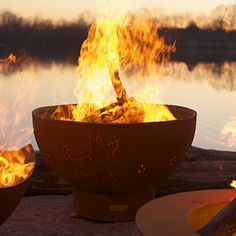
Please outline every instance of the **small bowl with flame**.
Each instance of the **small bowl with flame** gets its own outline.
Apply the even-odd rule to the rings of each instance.
[[[34,170],[35,166],[35,156],[34,151],[31,145],[27,145],[19,150],[15,151],[9,150],[11,151],[0,151],[0,200],[1,198],[0,205],[0,225],[8,218],[15,209],[24,195],[26,191],[29,184],[29,180]]]

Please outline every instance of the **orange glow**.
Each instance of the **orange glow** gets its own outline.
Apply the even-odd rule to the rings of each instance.
[[[10,151],[0,152],[0,188],[2,187],[6,187],[11,186],[19,182],[28,177],[34,166],[34,162],[26,163],[25,162],[25,157],[24,153],[20,150],[21,151]]]
[[[8,90],[5,97],[5,91],[1,91],[3,92],[4,99],[0,101],[0,112],[1,116],[0,121],[0,187],[7,187],[15,184],[27,178],[33,167],[35,163],[26,163],[25,156],[25,150],[27,153],[31,151],[30,147],[26,146],[23,151],[19,149],[26,145],[26,143],[29,143],[30,139],[33,129],[28,125],[26,125],[26,109],[28,105],[32,103],[29,93],[26,96],[25,90],[30,89],[31,82],[30,78],[27,83],[21,84],[23,85],[17,87],[16,93],[11,94]],[[11,65],[17,63],[18,60],[12,52],[7,58],[0,61],[7,67],[11,67]],[[9,107],[4,103],[5,99],[9,100],[11,105]],[[18,151],[11,151],[13,150],[20,150]]]
[[[230,186],[236,189],[236,180],[233,180],[230,184]]]
[[[12,53],[11,53],[6,60],[7,60],[7,63],[11,63],[9,62],[16,63],[17,61],[17,57]]]
[[[147,12],[141,12],[137,15],[127,13],[123,4],[120,12],[114,12],[115,7],[109,2],[99,1],[98,7],[100,14],[97,18],[96,22],[90,28],[87,39],[83,43],[78,61],[78,71],[81,77],[75,91],[78,105],[69,108],[70,115],[70,119],[78,121],[118,123],[143,122],[174,120],[175,118],[165,105],[160,106],[161,109],[154,109],[146,104],[138,101],[135,98],[129,97],[121,82],[122,77],[131,75],[143,79],[156,74],[158,70],[158,62],[166,63],[169,59],[170,53],[175,51],[175,44],[171,45],[167,45],[164,38],[158,35],[159,24],[153,20]],[[64,112],[59,107],[53,115],[53,118],[68,119],[68,115],[63,115]],[[145,102],[145,96],[140,99]],[[117,98],[117,102],[113,103],[115,98]],[[92,106],[87,104],[94,104]]]
[[[230,119],[225,125],[221,131],[222,136],[223,134],[223,139],[226,139],[227,141],[228,146],[231,147],[235,147],[236,149],[236,117],[231,117]]]
[[[0,59],[0,63],[6,63],[4,64],[14,63],[14,65],[17,61],[17,57],[12,53],[10,53],[8,57],[5,59]]]

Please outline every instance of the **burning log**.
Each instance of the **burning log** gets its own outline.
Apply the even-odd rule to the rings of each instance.
[[[114,72],[110,70],[111,80],[114,89],[117,96],[116,98],[117,100],[118,101],[100,109],[92,114],[87,115],[82,121],[87,122],[104,122],[113,121],[120,118],[124,112],[124,109],[122,108],[123,104],[128,102],[129,100],[127,93],[121,81],[118,70],[115,70]]]
[[[214,235],[218,232],[221,231],[225,234],[219,234],[222,235],[232,235],[233,231],[235,232],[236,230],[236,197],[230,201],[230,203],[217,214],[213,217],[209,223],[204,226],[204,227],[197,231],[200,235],[205,236],[209,236]],[[234,231],[233,229],[234,227]]]
[[[118,70],[115,70],[114,72],[110,70],[111,80],[114,89],[117,96],[116,98],[118,102],[110,104],[109,105],[98,110],[84,117],[82,121],[85,122],[119,122],[124,119],[125,120],[128,116],[130,122],[142,122],[144,117],[144,113],[141,104],[140,104],[133,98],[129,98],[127,93],[121,81]]]
[[[113,71],[115,72],[110,71],[111,79],[112,84],[117,96],[117,98],[116,98],[119,106],[120,104],[121,106],[126,102],[128,102],[128,96],[126,91],[122,84],[119,74],[118,70]]]

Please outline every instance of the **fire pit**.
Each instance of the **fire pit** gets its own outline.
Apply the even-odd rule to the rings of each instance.
[[[171,105],[166,106],[176,118],[175,120],[160,122],[123,123],[119,124],[65,121],[50,118],[57,108],[57,106],[45,107],[39,108],[33,111],[33,123],[36,140],[41,151],[51,168],[55,170],[59,176],[63,177],[67,182],[74,186],[74,211],[80,216],[96,220],[113,221],[129,220],[134,219],[135,214],[139,207],[153,198],[156,185],[174,171],[184,158],[187,150],[191,144],[194,136],[196,121],[196,112],[190,109],[183,107]],[[158,109],[160,105],[148,104],[153,109]],[[61,108],[65,110],[72,105],[62,105]]]
[[[18,151],[6,151],[0,152],[1,156],[5,156],[7,157],[12,156],[14,160],[16,156],[20,156],[24,158],[24,163],[23,165],[28,169],[24,171],[25,176],[18,183],[17,179],[19,176],[15,178],[14,179],[10,177],[10,171],[6,179],[10,179],[13,184],[9,185],[6,182],[6,186],[1,186],[1,182],[0,185],[0,210],[1,208],[0,215],[0,225],[8,218],[15,209],[22,198],[28,186],[30,177],[32,175],[35,164],[35,157],[33,149],[31,145],[28,145]],[[18,169],[16,171],[20,171],[21,169],[19,163],[18,165]],[[2,159],[0,162],[0,171],[2,167]],[[1,170],[0,173],[2,180],[3,180],[2,174]],[[27,173],[29,169],[30,173]]]
[[[71,104],[40,108],[33,111],[33,121],[35,136],[40,149],[51,167],[61,176],[74,187],[74,210],[78,215],[95,220],[114,221],[130,220],[134,219],[137,209],[146,202],[153,198],[156,184],[173,172],[183,159],[186,151],[192,142],[195,130],[196,120],[196,112],[190,109],[178,106],[147,104],[145,95],[148,90],[138,91],[129,96],[129,91],[123,86],[122,78],[146,80],[151,76],[155,76],[159,69],[158,62],[167,63],[171,53],[175,52],[175,42],[167,44],[163,36],[158,35],[159,24],[145,11],[137,15],[126,12],[125,6],[117,7],[115,1],[97,1],[98,13],[96,20],[90,27],[87,38],[81,47],[77,70],[80,76],[75,91],[77,102],[76,106]],[[161,103],[159,98],[153,103]],[[143,96],[138,96],[139,92]]]

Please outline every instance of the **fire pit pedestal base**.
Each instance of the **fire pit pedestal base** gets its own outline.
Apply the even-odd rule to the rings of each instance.
[[[134,220],[137,210],[143,205],[154,198],[154,189],[147,190],[146,192],[133,193],[119,194],[105,194],[89,192],[83,191],[79,189],[75,188],[74,191],[74,210],[77,215],[86,218],[94,220],[103,221],[125,221]]]

